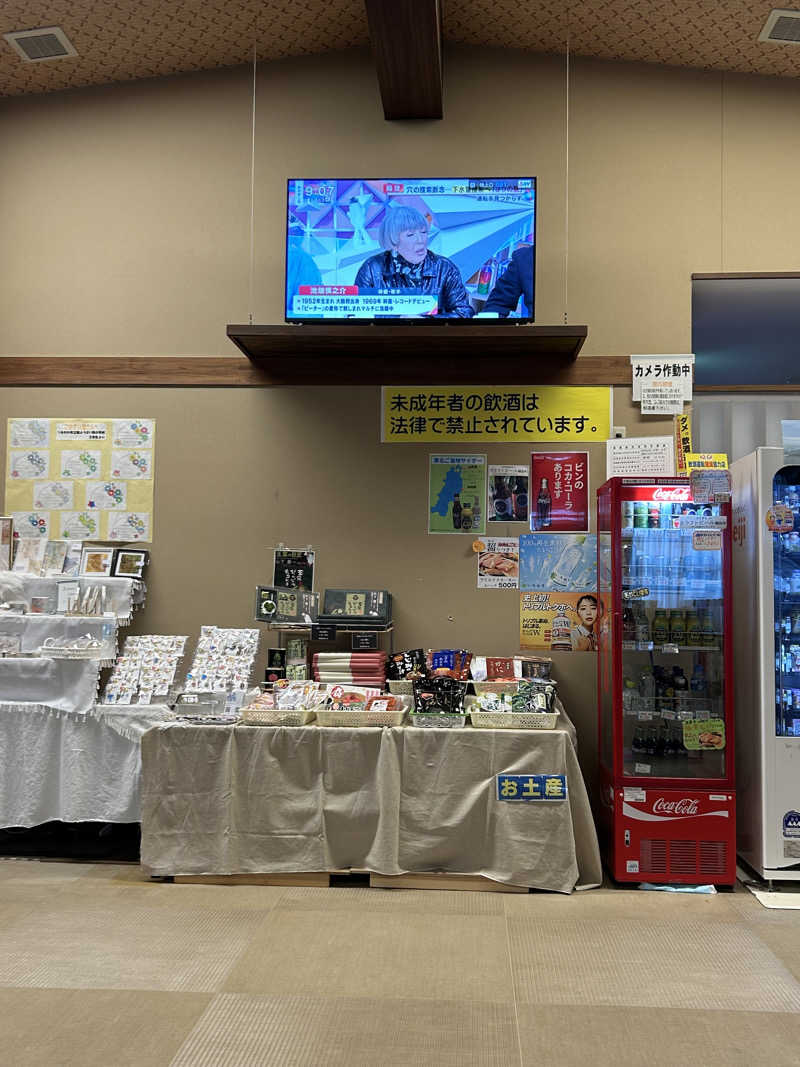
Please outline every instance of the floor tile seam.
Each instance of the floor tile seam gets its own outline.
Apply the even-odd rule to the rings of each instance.
[[[394,994],[385,992],[360,995],[354,994],[328,993],[324,991],[302,992],[295,990],[254,992],[250,990],[219,989],[214,992],[214,996],[225,996],[271,998],[307,998],[323,1000],[327,1002],[346,1001],[354,1001],[373,1004],[377,999],[383,1003],[439,1003],[443,1004],[483,1006],[491,1004],[500,1007],[508,1007],[508,996],[465,996],[464,993],[450,997],[443,995],[434,995],[426,997]]]
[[[701,1008],[672,1004],[667,1004],[662,1001],[656,1004],[644,1001],[621,1000],[613,1002],[596,1000],[590,998],[553,1000],[546,999],[536,1000],[528,1000],[523,995],[516,999],[520,1008],[525,1009],[547,1008],[602,1009],[611,1011],[646,1010],[650,1013],[669,1012],[725,1013],[737,1015],[778,1016],[796,1017],[800,1009],[788,1006],[784,1007],[742,1008],[731,1006],[719,1006],[707,1003]]]
[[[517,1047],[520,1067],[524,1067],[524,1063],[517,991],[517,984],[514,966],[510,932],[507,912],[504,904],[504,928],[506,943],[507,962],[509,971],[515,1031],[517,1039]]]

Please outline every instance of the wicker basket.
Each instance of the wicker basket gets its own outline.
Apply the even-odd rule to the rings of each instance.
[[[440,713],[419,713],[411,712],[411,722],[413,726],[423,728],[463,728],[466,724],[466,714]]]
[[[334,710],[318,709],[316,713],[318,725],[335,727],[384,726],[402,726],[409,710],[404,700],[404,706],[398,709],[385,711],[347,710]]]
[[[511,712],[490,712],[477,710],[474,708],[469,711],[473,728],[484,729],[554,729],[558,719],[558,712],[546,713],[524,712],[519,713]]]
[[[409,679],[400,679],[396,680],[392,679],[387,681],[389,692],[394,695],[413,696],[413,680]]]
[[[471,683],[476,694],[485,693],[493,693],[497,694],[506,693],[512,694],[517,692],[519,681],[518,679],[504,679],[506,680],[486,681],[472,681]]]
[[[315,717],[315,711],[304,709],[255,708],[252,709],[243,708],[241,712],[241,720],[243,724],[257,726],[303,726],[313,721]]]

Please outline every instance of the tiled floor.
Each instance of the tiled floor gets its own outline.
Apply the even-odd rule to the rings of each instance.
[[[424,1067],[526,1067],[540,1064],[675,1067],[796,1066],[800,1061],[800,912],[767,911],[745,890],[713,897],[605,889],[567,896],[549,894],[514,895],[331,888],[229,887],[151,883],[136,867],[0,860],[0,1063],[14,1065],[265,1067],[359,1067],[373,1064]]]

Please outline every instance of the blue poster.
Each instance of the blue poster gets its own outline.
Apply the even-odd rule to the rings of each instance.
[[[597,589],[597,555],[596,534],[549,534],[536,533],[519,536],[520,564],[520,589],[525,591],[556,592],[593,591]]]

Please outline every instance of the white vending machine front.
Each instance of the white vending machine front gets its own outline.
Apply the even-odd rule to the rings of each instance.
[[[738,804],[737,854],[766,880],[800,880],[800,466],[785,465],[783,448],[760,448],[732,464],[733,497],[732,524],[735,707]]]

